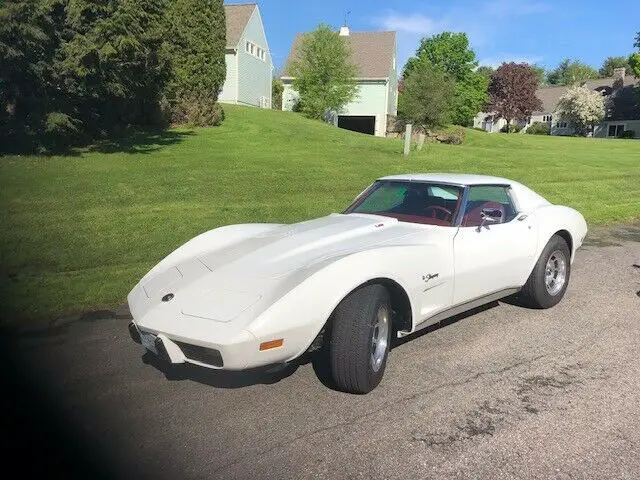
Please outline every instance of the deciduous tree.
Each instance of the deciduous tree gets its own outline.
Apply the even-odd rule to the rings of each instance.
[[[449,75],[454,82],[454,95],[447,108],[449,117],[454,124],[469,125],[473,118],[486,102],[488,81],[484,73],[476,71],[478,64],[475,53],[470,47],[467,35],[463,33],[442,32],[443,33],[422,39],[414,57],[409,59],[404,70],[404,75],[408,76],[420,61],[427,61],[436,68]]]
[[[629,63],[628,58],[621,56],[610,56],[605,59],[602,66],[599,70],[599,75],[604,78],[608,77],[612,77],[614,73],[614,69],[619,68],[624,68],[628,72],[630,71],[630,67]]]
[[[635,52],[631,54],[628,60],[630,66],[631,72],[636,78],[640,78],[640,32],[638,32],[635,38],[634,47],[638,48],[638,52]],[[640,87],[637,88],[639,94],[640,96]]]
[[[592,132],[594,126],[603,120],[605,113],[605,105],[603,96],[599,93],[582,86],[573,86],[560,98],[557,109],[561,119],[570,123],[576,129],[578,133],[585,134]]]
[[[525,63],[518,64],[512,62],[503,64],[495,71],[489,86],[489,102],[485,111],[494,112],[507,121],[507,133],[513,120],[522,120],[530,116],[532,112],[542,108],[542,102],[536,96],[536,90],[538,86],[538,75],[532,67]]]
[[[476,71],[481,74],[486,78],[487,82],[490,82],[492,76],[495,70],[493,67],[489,66],[479,66]]]
[[[284,88],[283,82],[278,78],[274,77],[272,81],[272,109],[282,110],[282,99]]]
[[[315,31],[305,34],[302,40],[298,57],[293,62],[291,72],[294,78],[293,85],[300,96],[300,111],[309,118],[322,119],[328,111],[340,112],[346,104],[356,98],[358,90],[356,82],[357,70],[351,59],[351,53],[345,39],[327,25],[321,24]]]
[[[573,61],[565,58],[556,68],[548,72],[547,77],[547,83],[554,85],[573,85],[581,83],[589,79],[593,79],[598,78],[598,72],[590,66],[579,61]]]
[[[531,68],[533,69],[536,74],[538,78],[538,85],[540,86],[545,84],[546,82],[546,71],[543,67],[536,64],[531,64]]]
[[[428,128],[442,125],[450,121],[448,115],[449,109],[454,93],[454,85],[451,77],[424,59],[414,63],[413,67],[403,80],[403,90],[399,97],[398,114],[406,122]]]

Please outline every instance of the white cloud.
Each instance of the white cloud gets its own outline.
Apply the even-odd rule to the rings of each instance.
[[[441,31],[446,27],[446,23],[442,20],[436,20],[419,13],[414,13],[406,15],[391,11],[384,16],[378,18],[375,22],[387,30],[392,30],[401,33],[428,35]]]
[[[383,14],[373,18],[372,22],[380,29],[397,31],[398,53],[399,66],[403,64],[414,53],[421,37],[437,34],[443,31],[466,32],[469,37],[472,48],[488,51],[481,64],[496,66],[505,61],[512,61],[532,63],[541,61],[542,58],[534,55],[516,54],[496,54],[492,52],[494,46],[499,48],[504,40],[498,33],[501,26],[509,23],[513,18],[544,13],[551,9],[550,5],[541,1],[513,0],[491,0],[481,6],[474,8],[468,6],[464,8],[459,4],[437,14],[426,14],[422,12],[402,12],[395,10],[388,10]]]

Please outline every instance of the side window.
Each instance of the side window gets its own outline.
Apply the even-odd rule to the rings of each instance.
[[[502,186],[472,186],[469,191],[461,226],[479,226],[482,222],[482,209],[492,209],[501,211],[502,215],[502,219],[500,223],[506,223],[512,220],[516,216],[517,212],[512,200],[508,192],[508,187]]]

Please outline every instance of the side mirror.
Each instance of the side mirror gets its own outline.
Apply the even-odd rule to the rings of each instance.
[[[481,231],[482,227],[489,223],[500,223],[503,215],[502,211],[499,209],[486,208],[481,211],[481,215],[482,221],[480,225],[478,226],[477,231]]]

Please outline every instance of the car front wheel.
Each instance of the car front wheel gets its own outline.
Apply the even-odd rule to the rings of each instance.
[[[332,379],[336,388],[349,393],[364,394],[370,392],[380,383],[386,366],[390,345],[392,326],[392,313],[388,291],[381,285],[372,284],[360,288],[353,292],[341,302],[334,312],[332,329],[328,346],[328,360]]]
[[[566,242],[560,235],[553,235],[546,245],[521,293],[525,305],[542,309],[549,308],[560,302],[564,295],[570,279],[571,263],[571,252]]]

